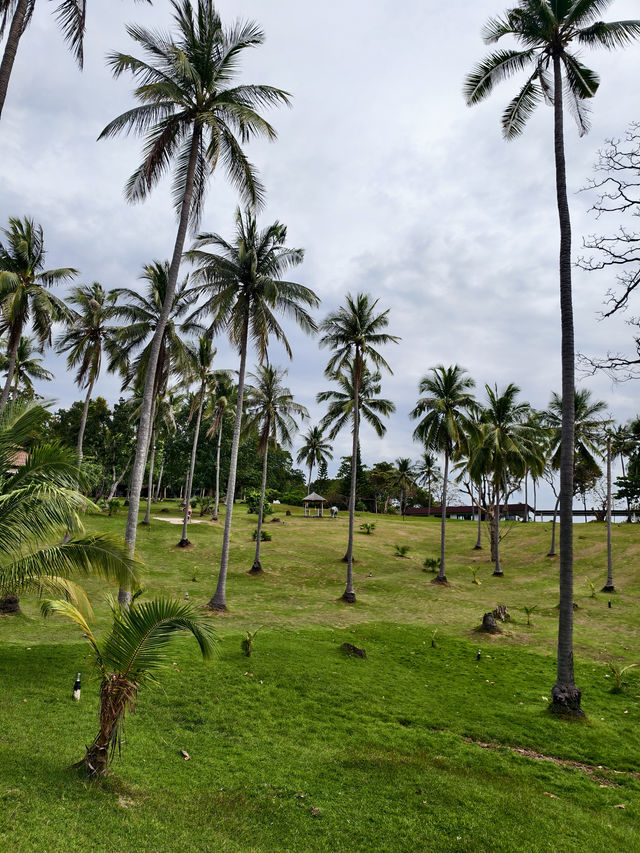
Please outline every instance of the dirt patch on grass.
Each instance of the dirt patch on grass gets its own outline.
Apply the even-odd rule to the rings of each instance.
[[[615,787],[617,783],[610,778],[611,774],[620,775],[633,778],[640,779],[640,773],[632,771],[622,771],[606,768],[601,765],[595,766],[576,761],[546,755],[530,748],[517,747],[499,743],[485,742],[468,737],[462,737],[465,742],[472,743],[484,749],[492,750],[505,749],[532,760],[548,762],[565,769],[580,770],[590,777],[609,787]]]

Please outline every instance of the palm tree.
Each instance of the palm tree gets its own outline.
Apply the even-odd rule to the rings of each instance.
[[[156,397],[150,443],[150,451],[148,471],[148,484],[145,516],[141,524],[146,526],[150,524],[150,513],[153,496],[153,487],[155,467],[156,440],[158,434],[161,430],[166,436],[176,431],[176,421],[175,416],[177,409],[183,404],[183,397],[175,387],[168,387],[161,390]]]
[[[0,402],[0,413],[5,409],[13,381],[18,348],[24,328],[31,322],[40,347],[50,344],[53,322],[68,320],[72,314],[63,302],[48,291],[51,286],[69,280],[77,274],[77,270],[70,268],[44,270],[45,251],[43,229],[31,219],[26,217],[22,219],[9,218],[9,228],[1,230],[6,240],[0,242],[0,334],[8,333],[7,352],[7,375]]]
[[[217,433],[216,467],[215,498],[212,520],[218,521],[220,490],[220,457],[224,420],[227,413],[233,413],[236,399],[236,387],[232,379],[231,371],[221,370],[214,373],[213,387],[210,400],[210,408],[207,414],[209,425],[206,437],[211,438]]]
[[[198,0],[195,12],[190,0],[172,0],[173,17],[177,32],[175,40],[138,26],[127,26],[127,32],[146,54],[146,60],[119,53],[111,54],[108,60],[115,77],[129,71],[139,84],[135,94],[141,104],[116,118],[103,130],[100,138],[115,136],[123,131],[147,133],[143,162],[130,178],[125,191],[129,202],[142,201],[175,162],[176,167],[173,188],[174,201],[179,221],[162,311],[154,335],[149,355],[135,458],[131,474],[126,539],[133,553],[135,547],[138,509],[151,429],[155,375],[164,329],[172,307],[188,226],[196,230],[201,216],[208,178],[219,163],[223,164],[230,180],[249,204],[259,205],[263,198],[263,189],[241,146],[252,138],[262,136],[275,140],[275,130],[256,111],[261,107],[290,102],[287,93],[271,86],[236,84],[240,55],[246,49],[260,45],[265,40],[262,31],[253,23],[239,23],[226,31],[211,0]]]
[[[636,443],[634,439],[633,433],[629,425],[624,425],[618,424],[612,432],[611,437],[611,450],[612,458],[619,457],[622,470],[622,478],[626,477],[625,462],[625,458],[628,458],[634,450]],[[627,522],[631,523],[631,510],[629,496],[626,496],[627,514]]]
[[[78,462],[82,463],[83,453],[83,441],[90,401],[94,386],[100,374],[103,350],[115,347],[116,327],[110,323],[117,316],[115,306],[117,296],[114,291],[106,293],[100,283],[95,282],[90,285],[75,287],[67,297],[67,302],[74,307],[73,317],[66,331],[61,335],[56,343],[56,351],[60,353],[68,353],[67,365],[70,370],[77,367],[75,380],[79,387],[87,389],[78,435],[77,446]]]
[[[205,303],[193,314],[194,319],[206,315],[211,316],[210,333],[225,332],[240,356],[235,419],[226,496],[226,510],[220,569],[216,590],[208,605],[215,610],[226,610],[226,581],[228,566],[230,535],[242,417],[247,352],[250,341],[257,351],[260,365],[265,361],[270,335],[282,343],[291,358],[291,349],[276,314],[292,317],[305,332],[314,333],[317,327],[306,308],[318,306],[319,300],[313,291],[304,286],[281,278],[285,271],[302,263],[303,249],[286,249],[286,227],[277,221],[260,232],[253,211],[247,210],[244,214],[237,208],[235,241],[231,244],[218,234],[202,234],[187,256],[197,267],[192,276],[202,284],[201,290],[206,296]],[[214,252],[203,251],[204,246],[213,246]]]
[[[415,485],[415,473],[412,462],[409,458],[400,458],[396,460],[396,470],[394,474],[394,484],[400,491],[400,506],[401,516],[404,520],[406,507],[406,498],[407,494]]]
[[[418,464],[418,475],[419,481],[423,483],[427,488],[428,500],[428,518],[431,514],[432,485],[435,484],[441,475],[441,471],[438,465],[436,456],[426,448]]]
[[[287,370],[269,365],[261,365],[257,373],[248,375],[254,383],[247,388],[247,411],[246,432],[255,432],[258,436],[258,451],[263,457],[263,465],[259,506],[255,558],[249,574],[262,574],[262,568],[260,560],[261,536],[266,485],[269,442],[275,447],[278,443],[287,446],[291,445],[294,432],[298,429],[294,415],[304,419],[310,417],[306,407],[295,402],[289,388],[282,385]]]
[[[321,462],[333,459],[332,448],[330,444],[324,440],[322,429],[318,426],[313,426],[302,436],[303,444],[296,457],[297,463],[303,463],[309,468],[309,474],[307,486],[307,493],[311,492],[310,491],[313,467]]]
[[[527,420],[530,412],[529,404],[515,400],[521,390],[511,382],[500,394],[496,386],[484,385],[488,400],[481,411],[480,429],[471,456],[470,474],[476,482],[484,476],[489,477],[492,484],[494,558],[495,562],[494,576],[503,576],[499,552],[499,526],[502,496],[506,496],[509,478],[521,479],[529,467],[538,465],[538,456],[535,430]]]
[[[526,69],[533,69],[523,87],[507,107],[502,118],[503,135],[509,140],[519,135],[536,106],[543,99],[554,108],[554,144],[556,191],[560,233],[559,269],[560,283],[562,390],[565,407],[562,415],[563,453],[560,471],[560,519],[561,525],[560,590],[557,677],[552,693],[552,711],[581,715],[580,702],[581,693],[575,684],[573,661],[573,544],[572,521],[573,484],[573,409],[571,405],[575,388],[575,363],[571,277],[571,227],[566,186],[563,98],[565,98],[582,134],[588,130],[586,102],[595,95],[599,84],[599,77],[568,50],[572,44],[582,47],[602,47],[610,50],[625,46],[640,35],[640,20],[605,23],[598,19],[611,0],[576,0],[559,3],[554,0],[521,0],[516,7],[508,10],[503,17],[490,19],[484,29],[484,42],[492,44],[509,35],[522,45],[523,50],[499,50],[494,52],[468,76],[465,86],[466,103],[474,105],[490,94],[495,84]]]
[[[352,435],[352,446],[351,481],[349,507],[349,525],[347,555],[347,584],[342,599],[349,603],[355,602],[355,591],[353,587],[353,537],[360,417],[360,390],[366,364],[368,360],[377,368],[383,367],[392,373],[391,369],[377,348],[392,342],[397,343],[400,339],[383,331],[388,325],[388,310],[375,314],[378,300],[372,300],[369,294],[359,293],[354,297],[348,293],[346,297],[346,304],[327,316],[320,326],[322,334],[319,346],[330,348],[333,352],[325,370],[325,376],[334,379],[341,374],[343,378],[350,375],[353,393],[351,414],[353,422]]]
[[[42,359],[36,355],[38,351],[33,341],[30,337],[21,336],[16,354],[12,399],[15,400],[21,397],[28,399],[34,399],[35,391],[32,380],[51,381],[54,377],[53,373],[43,367]],[[9,359],[5,354],[0,353],[0,371],[8,370]],[[1,347],[5,342],[0,342]]]
[[[61,614],[75,623],[91,646],[95,663],[101,678],[100,688],[99,731],[83,757],[74,767],[81,769],[91,778],[105,776],[116,751],[120,749],[127,710],[134,711],[140,687],[147,683],[157,681],[156,672],[168,663],[168,643],[178,632],[187,632],[193,635],[205,660],[211,658],[215,648],[213,625],[190,604],[169,599],[155,599],[144,603],[134,600],[128,608],[122,608],[115,601],[110,602],[114,622],[107,637],[101,643],[97,640],[83,614],[67,601],[44,601],[41,608],[44,615]]]
[[[189,469],[186,482],[184,498],[185,502],[182,537],[177,547],[187,547],[190,543],[187,535],[192,485],[203,409],[206,395],[210,390],[214,379],[213,362],[217,351],[212,345],[211,339],[206,336],[199,336],[197,348],[192,348],[192,365],[190,373],[193,378],[199,380],[200,385],[191,408],[190,419],[197,411]]]
[[[439,365],[421,379],[418,392],[423,395],[409,415],[414,419],[422,418],[413,433],[414,439],[422,443],[425,448],[443,453],[445,461],[443,477],[441,515],[441,550],[439,571],[433,583],[447,584],[445,562],[445,548],[447,493],[450,460],[462,453],[466,446],[468,434],[473,431],[473,415],[474,399],[470,391],[475,385],[473,379],[467,376],[465,370],[458,365],[449,366]]]
[[[169,285],[169,262],[155,261],[145,266],[140,278],[146,284],[143,291],[126,288],[115,289],[112,293],[117,302],[113,310],[113,315],[123,322],[114,338],[109,341],[109,370],[119,370],[122,377],[122,390],[135,385],[142,390],[149,368],[149,362],[156,331],[160,323]],[[203,330],[185,322],[185,316],[198,297],[195,290],[189,288],[189,278],[187,275],[176,288],[160,341],[152,396],[154,401],[160,391],[166,388],[172,374],[182,375],[189,364],[189,349],[185,337],[194,330],[198,332]]]
[[[3,0],[0,4],[0,38],[9,25],[3,56],[0,64],[0,116],[3,109],[12,70],[20,39],[30,23],[35,6],[35,0]],[[75,0],[62,0],[55,10],[55,14],[64,37],[81,70],[83,66],[83,41],[86,19],[86,3]]]
[[[137,583],[135,567],[120,543],[110,537],[84,533],[80,514],[87,508],[98,511],[76,488],[84,480],[73,452],[56,444],[39,442],[38,437],[45,427],[46,410],[36,403],[20,401],[7,406],[0,416],[0,503],[0,597],[15,596],[28,590],[66,596],[85,612],[91,610],[83,590],[71,579],[75,576],[95,575],[122,583]],[[60,536],[63,531],[71,531],[74,535],[60,545]]]

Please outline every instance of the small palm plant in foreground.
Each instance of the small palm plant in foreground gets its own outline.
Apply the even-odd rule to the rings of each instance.
[[[170,599],[157,599],[142,603],[134,599],[129,608],[119,606],[115,600],[110,601],[114,622],[110,633],[101,643],[95,637],[86,619],[75,606],[64,600],[47,600],[42,603],[42,615],[61,614],[72,620],[80,629],[91,647],[100,678],[99,731],[82,759],[73,766],[95,778],[107,773],[116,749],[120,750],[127,710],[134,711],[139,689],[143,685],[157,681],[156,674],[168,661],[168,643],[178,632],[189,632],[194,636],[205,660],[212,658],[215,645],[213,628],[191,604]]]

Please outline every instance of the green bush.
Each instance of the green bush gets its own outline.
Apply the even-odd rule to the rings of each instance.
[[[261,494],[259,490],[251,490],[246,493],[247,514],[258,514],[259,510]],[[270,503],[265,499],[263,510],[263,516],[270,514],[273,511]]]
[[[263,529],[261,531],[261,541],[271,541],[272,537],[270,533]],[[258,533],[257,528],[253,532],[252,537],[254,542],[255,540],[256,542]]]

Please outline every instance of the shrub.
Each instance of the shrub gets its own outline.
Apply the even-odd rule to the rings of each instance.
[[[263,529],[261,532],[261,541],[271,541],[272,537],[270,533]],[[258,533],[257,528],[253,532],[252,537],[254,542],[257,540]]]
[[[615,693],[621,693],[628,684],[628,683],[623,680],[623,674],[630,669],[635,668],[638,664],[630,664],[624,667],[620,667],[609,661],[608,666],[614,678],[614,686],[612,687],[610,692]]]
[[[110,517],[118,513],[121,507],[121,502],[118,498],[113,498],[107,502],[108,517]]]
[[[252,490],[247,492],[246,496],[247,512],[249,514],[258,514],[259,510],[261,493],[257,490]],[[272,513],[272,508],[270,503],[265,499],[263,510],[263,516]]]
[[[432,573],[437,574],[439,570],[441,562],[441,558],[434,558],[426,557],[423,563],[423,571]]]
[[[532,605],[534,606],[524,606],[523,609],[527,616],[527,626],[531,625],[530,617],[533,612],[537,609],[537,605]]]
[[[375,523],[366,522],[360,525],[360,530],[364,533],[370,535],[374,531],[376,526]]]
[[[405,545],[398,545],[394,545],[395,551],[395,556],[397,557],[406,558],[411,546]]]

